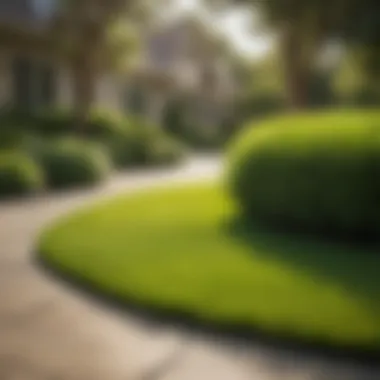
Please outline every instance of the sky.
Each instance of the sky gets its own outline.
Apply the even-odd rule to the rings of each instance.
[[[237,51],[243,55],[250,57],[259,57],[266,53],[270,48],[270,44],[269,39],[258,35],[255,35],[251,28],[253,16],[246,11],[242,10],[231,11],[218,17],[212,16],[206,13],[199,0],[174,0],[174,3],[170,12],[173,17],[188,13],[196,13],[207,19],[209,25],[217,30],[229,39]]]

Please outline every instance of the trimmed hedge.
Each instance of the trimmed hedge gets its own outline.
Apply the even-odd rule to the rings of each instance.
[[[211,126],[207,127],[201,127],[191,126],[186,129],[183,133],[181,137],[181,141],[190,148],[196,151],[217,151],[224,147],[225,143],[228,138],[228,134],[227,133],[222,126],[215,127]]]
[[[103,144],[107,147],[116,166],[121,168],[136,165],[154,164],[159,161],[169,163],[177,161],[180,157],[179,147],[173,139],[156,125],[152,125],[143,119],[136,117],[125,117],[118,113],[100,109],[93,109],[90,114],[86,126],[79,130],[73,113],[67,110],[59,109],[51,109],[38,113],[28,113],[15,110],[6,110],[0,116],[0,123],[2,127],[0,131],[0,146],[10,147],[28,145],[31,140],[66,138],[78,138],[78,136]]]
[[[127,130],[126,130],[121,134],[110,139],[105,143],[107,144],[115,166],[121,168],[132,166],[148,164],[149,160],[149,153],[156,138],[156,131],[141,125],[135,125]]]
[[[241,206],[243,211],[257,220],[282,226],[318,232],[348,235],[355,237],[372,235],[380,232],[380,111],[335,111],[337,112],[313,113],[294,116],[286,116],[266,121],[262,125],[250,128],[240,136],[231,149],[229,167],[229,184],[233,194]]]
[[[113,137],[117,137],[130,127],[132,121],[127,118],[122,116],[120,113],[114,112],[104,109],[93,109],[90,114],[87,125],[84,131],[85,135],[94,138],[100,138],[100,139]]]
[[[178,163],[184,159],[186,155],[186,151],[184,146],[179,142],[172,138],[163,135],[155,141],[150,150],[149,155],[149,162],[153,165],[166,165]]]
[[[28,119],[25,120],[24,128],[27,132],[31,130],[34,133],[36,133],[42,136],[49,137],[65,136],[66,135],[74,132],[76,128],[75,121],[72,113],[67,110],[61,109],[51,109],[43,112],[30,115]]]
[[[160,164],[169,164],[177,162],[184,156],[184,150],[180,144],[174,139],[169,136],[158,127],[137,119],[133,119],[128,126],[118,135],[104,140],[105,143],[113,160],[114,165],[119,168],[123,168],[133,166],[142,166]]]
[[[15,152],[2,152],[0,155],[0,198],[18,195],[34,193],[42,189],[44,184],[44,179],[42,171],[38,165],[33,160],[23,153]]]
[[[49,141],[38,144],[34,154],[35,154],[42,167],[45,172],[46,180],[49,187],[56,188],[65,188],[95,184],[105,179],[111,168],[109,158],[101,148],[95,144],[86,141],[71,139],[60,139],[55,141]]]
[[[25,134],[21,132],[15,128],[12,128],[12,126],[6,125],[1,125],[0,123],[0,149],[6,149],[4,150],[21,148],[25,141]]]
[[[125,128],[129,120],[124,118],[118,113],[100,109],[94,109],[91,111],[86,124],[79,131],[74,112],[67,109],[52,108],[39,112],[26,112],[15,109],[5,110],[0,114],[0,124],[7,125],[13,130],[29,134],[33,134],[45,137],[61,137],[69,134],[80,134],[88,137],[97,138],[103,138],[117,135]]]
[[[157,126],[151,125],[143,119],[132,117],[124,117],[117,113],[98,109],[92,111],[84,128],[79,131],[73,113],[65,110],[53,109],[38,113],[30,113],[11,110],[4,110],[0,115],[0,149],[16,149],[24,152],[37,160],[42,166],[49,187],[60,188],[92,184],[102,180],[110,169],[111,161],[118,168],[141,166],[167,165],[177,163],[183,156],[183,152],[179,144]]]

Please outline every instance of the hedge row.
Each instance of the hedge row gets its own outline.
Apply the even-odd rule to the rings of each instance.
[[[42,189],[44,185],[44,178],[42,169],[38,166],[36,162],[26,155],[22,153],[9,152],[5,151],[0,153],[0,197],[6,197],[27,194],[36,192]]]
[[[52,109],[41,112],[28,112],[10,109],[3,111],[0,115],[0,120],[3,129],[7,127],[11,130],[46,137],[57,137],[64,136],[68,134],[81,134],[88,137],[106,137],[117,134],[123,130],[126,125],[133,124],[134,121],[120,116],[119,114],[100,109],[95,109],[91,111],[86,123],[79,127],[74,114],[70,110],[62,109]]]
[[[39,149],[34,151],[34,155],[25,151],[17,150],[0,153],[0,197],[9,197],[18,195],[35,193],[47,188],[65,188],[90,185],[98,183],[105,179],[111,168],[108,158],[100,148],[93,146],[81,141],[71,140],[59,141],[39,144]]]
[[[341,111],[318,114],[309,114],[280,117],[248,129],[233,146],[230,154],[229,183],[233,193],[244,212],[256,220],[284,227],[290,227],[309,231],[356,237],[380,234],[380,112]]]
[[[76,129],[74,118],[67,112],[55,111],[41,115],[31,115],[8,113],[0,117],[0,152],[14,152],[0,155],[0,196],[14,195],[34,192],[44,187],[53,188],[62,188],[95,184],[104,180],[113,168],[120,169],[133,166],[150,165],[173,164],[181,160],[184,154],[183,148],[175,141],[158,128],[139,120],[122,118],[115,115],[97,111],[92,113],[88,123],[80,134]]]

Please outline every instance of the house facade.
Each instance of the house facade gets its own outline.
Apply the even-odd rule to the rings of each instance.
[[[71,64],[66,57],[62,56],[55,45],[56,41],[51,38],[51,32],[59,12],[60,0],[0,0],[0,107],[10,106],[20,108],[36,109],[47,107],[56,107],[69,108],[73,106],[75,101],[75,95],[71,72]],[[124,106],[121,95],[120,79],[111,73],[104,73],[99,76],[96,84],[95,105],[122,111]]]
[[[138,70],[135,74],[129,88],[139,92],[141,99],[145,97],[144,112],[148,111],[157,120],[161,120],[166,108],[173,102],[180,100],[185,104],[184,110],[189,125],[204,127],[218,126],[231,116],[233,112],[233,104],[236,92],[236,84],[233,71],[225,57],[217,48],[218,44],[217,36],[208,30],[207,26],[191,18],[184,18],[168,24],[160,25],[146,33],[142,59]]]
[[[224,61],[212,50],[213,40],[208,38],[207,33],[190,20],[184,19],[168,25],[160,25],[142,34],[142,56],[137,68],[123,77],[110,71],[99,74],[95,84],[95,97],[94,106],[113,110],[124,113],[135,112],[143,114],[159,125],[162,120],[166,108],[173,100],[184,99],[187,105],[185,110],[190,125],[217,125],[231,113],[231,102],[234,96],[232,77]],[[49,107],[70,108],[75,106],[75,89],[73,81],[71,63],[56,45],[57,41],[52,37],[55,23],[60,14],[60,0],[0,0],[0,107],[12,106],[17,108],[40,109]]]

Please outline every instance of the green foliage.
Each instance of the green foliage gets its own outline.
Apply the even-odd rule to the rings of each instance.
[[[19,130],[10,125],[7,124],[3,125],[0,125],[0,149],[12,149],[20,147],[23,143],[25,139],[25,135]],[[1,122],[0,120],[0,124],[2,124]]]
[[[1,114],[0,119],[3,124],[7,125],[21,133],[26,134],[36,134],[49,137],[54,136],[60,136],[66,134],[75,132],[76,128],[74,117],[72,113],[68,110],[56,108],[51,108],[43,111],[31,112],[19,109],[12,109],[4,110]]]
[[[333,73],[327,70],[315,70],[312,74],[311,79],[309,85],[309,97],[308,102],[311,108],[320,108],[333,105],[336,102],[335,95],[332,88],[332,78]]]
[[[157,139],[152,145],[149,154],[149,160],[152,165],[165,165],[174,164],[180,162],[185,156],[185,147],[178,141],[168,136],[163,135]]]
[[[87,124],[84,128],[84,133],[88,136],[92,138],[98,138],[102,139],[119,136],[124,130],[128,128],[128,121],[121,114],[104,109],[93,109],[90,113]]]
[[[4,125],[8,125],[17,128],[25,127],[25,126],[28,122],[30,125],[31,117],[31,112],[25,110],[12,107],[5,107],[1,109],[0,113],[0,117],[1,123]]]
[[[185,118],[186,112],[186,108],[183,100],[175,100],[170,102],[167,106],[164,111],[163,121],[163,125],[166,131],[174,136],[182,136],[187,125]]]
[[[244,211],[256,219],[289,227],[347,235],[352,237],[380,233],[380,219],[378,211],[380,206],[380,112],[342,111],[319,114],[309,114],[276,118],[249,130],[240,137],[232,149],[230,158],[229,179],[232,192]]]
[[[216,128],[213,126],[204,126],[194,125],[190,123],[186,116],[187,116],[188,110],[184,99],[177,99],[179,100],[172,101],[166,109],[163,120],[163,126],[167,133],[180,141],[183,145],[196,150],[215,150],[221,148],[227,138],[227,131],[225,131],[222,125],[221,125]]]
[[[25,154],[13,151],[3,151],[0,155],[0,197],[5,197],[24,194],[30,194],[42,189],[44,181],[42,172],[38,165]]]
[[[2,109],[0,113],[0,149],[17,149],[21,147],[24,143],[26,135],[25,129],[25,125],[28,124],[31,133],[31,126],[32,122],[27,113],[8,108],[6,109]]]
[[[202,127],[194,126],[186,128],[186,129],[180,139],[184,142],[184,144],[193,149],[201,151],[210,151],[217,150],[221,149],[224,145],[227,136],[222,128],[208,127]]]
[[[264,92],[260,93],[251,93],[246,95],[242,100],[239,105],[239,114],[240,122],[254,118],[259,119],[273,115],[282,112],[285,108],[285,102],[283,98],[277,94],[268,92]]]
[[[9,126],[9,128],[24,134],[28,134],[32,133],[44,137],[61,137],[67,135],[77,134],[84,135],[91,138],[105,138],[116,135],[124,129],[127,122],[119,113],[97,108],[92,109],[89,114],[85,125],[79,127],[75,115],[71,110],[56,108],[53,108],[33,113],[14,109],[3,111],[0,117],[0,122],[4,125]]]
[[[127,130],[119,136],[107,140],[106,144],[111,157],[115,166],[119,168],[123,168],[142,164],[147,162],[148,143],[147,134],[141,132],[137,130]]]
[[[53,157],[47,161],[60,161],[63,166],[63,160],[69,165],[69,158],[62,159],[61,155],[65,155],[70,151],[72,155],[74,150],[79,151],[82,145],[87,153],[84,141],[88,141],[87,147],[94,143],[105,146],[116,167],[121,168],[135,166],[170,163],[178,162],[183,156],[183,150],[178,143],[156,125],[152,125],[143,119],[135,117],[126,117],[114,112],[100,109],[95,109],[90,112],[86,125],[80,131],[75,121],[75,116],[72,112],[55,109],[35,114],[26,113],[15,110],[4,112],[0,120],[3,125],[0,129],[0,144],[4,147],[17,147],[31,152],[39,157],[43,151],[45,156]],[[49,168],[50,177],[60,177],[59,173],[53,173]],[[54,183],[60,179],[52,179]],[[70,159],[76,161],[78,157]],[[57,145],[57,140],[61,141]],[[70,140],[70,145],[66,142]],[[66,174],[61,175],[66,178]],[[55,152],[58,145],[59,149]]]
[[[28,128],[32,128],[32,131],[42,136],[50,137],[63,136],[63,135],[75,133],[77,127],[73,113],[68,110],[62,109],[50,109],[43,111],[30,115],[30,122],[26,121],[25,128],[28,132]]]
[[[243,84],[247,86],[250,93],[258,95],[263,93],[266,94],[273,94],[280,98],[285,98],[285,82],[284,74],[282,70],[282,60],[279,52],[275,51],[252,63],[250,76]]]
[[[237,103],[237,110],[239,122],[243,123],[247,120],[255,118],[260,119],[283,111],[286,106],[285,86],[285,82],[282,74],[281,61],[276,55],[272,54],[252,64],[249,75],[243,84],[244,86],[241,90],[241,95]]]
[[[45,172],[47,183],[51,188],[64,188],[95,184],[105,179],[110,170],[110,165],[108,157],[102,149],[94,143],[73,139],[59,139],[54,141],[51,140],[39,143],[35,151],[35,155]]]
[[[367,80],[377,82],[377,86],[379,84],[380,76],[380,23],[379,8],[377,0],[358,0],[349,2],[354,8],[349,17],[346,23],[346,33],[344,37],[349,46],[358,53],[360,64],[362,65],[364,74]]]
[[[336,97],[340,104],[348,105],[371,106],[380,105],[380,92],[378,82],[369,80],[366,70],[361,61],[361,58],[353,52],[350,52],[345,55],[345,58],[337,69],[333,78],[332,84]]]
[[[179,144],[165,133],[157,126],[147,123],[140,119],[129,119],[128,127],[120,134],[106,141],[110,154],[116,167],[125,168],[123,167],[149,165],[161,163],[173,163],[178,161],[183,155],[184,151]]]

